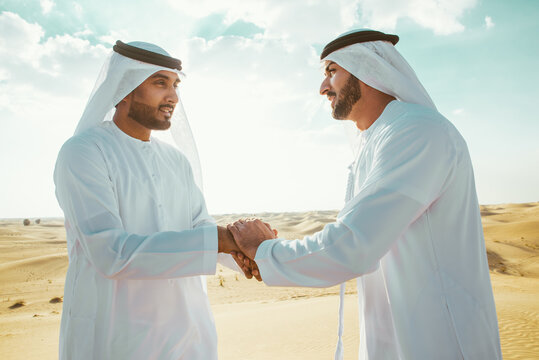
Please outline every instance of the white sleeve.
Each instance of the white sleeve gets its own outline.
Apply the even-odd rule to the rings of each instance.
[[[79,245],[90,263],[105,277],[116,279],[138,279],[171,278],[215,273],[217,254],[217,230],[215,224],[205,224],[192,230],[159,232],[149,235],[140,235],[126,232],[123,227],[114,186],[110,178],[103,155],[96,145],[80,138],[72,138],[62,147],[57,160],[54,177],[56,188],[56,196],[65,215],[67,232],[73,237],[75,245]]]
[[[217,262],[224,266],[225,266],[230,269],[243,274],[243,272],[234,259],[230,254],[220,253],[218,255]]]
[[[325,226],[323,230],[303,239],[290,241],[278,239],[264,241],[258,249],[255,258],[264,282],[269,285],[323,287],[331,286],[359,276],[372,271],[394,243],[443,191],[453,175],[456,161],[456,152],[454,144],[448,136],[436,126],[423,128],[409,126],[405,129],[388,136],[377,144],[377,151],[373,159],[373,166],[366,179],[364,185],[353,199],[347,203],[339,215],[336,222]]]

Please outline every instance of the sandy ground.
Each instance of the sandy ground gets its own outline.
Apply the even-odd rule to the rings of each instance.
[[[338,288],[317,289],[295,288],[271,288],[252,280],[248,280],[219,265],[216,275],[208,277],[208,288],[218,330],[220,359],[332,359],[336,340],[338,301]],[[62,307],[63,285],[67,262],[65,232],[61,219],[42,219],[41,223],[23,226],[22,220],[0,220],[0,359],[57,359],[58,334]],[[504,359],[539,359],[539,203],[481,206],[492,280],[498,315]],[[291,239],[313,233],[335,219],[336,211],[313,211],[301,213],[264,213],[255,215],[269,222],[280,231],[280,236]],[[356,288],[354,281],[349,281],[345,303],[345,359],[356,359],[358,344]],[[219,223],[225,223],[250,214],[217,216]]]

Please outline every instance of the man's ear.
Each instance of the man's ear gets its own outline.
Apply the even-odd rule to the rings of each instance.
[[[129,103],[132,97],[133,92],[131,92],[123,98],[120,102]]]
[[[119,106],[128,105],[130,101],[132,96],[132,92],[131,92],[121,100],[120,101],[120,102],[115,105],[115,107],[117,110]]]

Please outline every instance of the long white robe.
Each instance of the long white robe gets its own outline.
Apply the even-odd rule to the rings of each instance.
[[[65,216],[69,261],[65,288],[60,340],[60,359],[217,359],[217,340],[215,327],[207,296],[204,274],[215,274],[217,257],[217,231],[213,219],[208,215],[203,196],[194,182],[189,163],[181,153],[170,146],[155,139],[145,143],[127,135],[110,122],[105,123],[72,138],[65,143],[58,156],[55,172],[56,195]]]
[[[465,142],[453,125],[437,112],[422,106],[392,101],[371,127],[362,133],[363,145],[353,166],[354,196],[345,204],[335,223],[326,225],[323,230],[303,239],[288,241],[280,239],[264,241],[257,250],[256,259],[264,282],[269,285],[327,287],[358,277],[361,326],[359,359],[367,360],[394,359],[409,360],[501,359],[498,327],[471,161]]]

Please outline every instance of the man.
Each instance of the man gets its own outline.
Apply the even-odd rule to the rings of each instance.
[[[268,285],[324,287],[331,286],[357,277],[360,315],[360,359],[438,359],[501,359],[498,327],[471,161],[465,142],[454,126],[439,113],[413,71],[394,47],[398,40],[397,36],[370,30],[360,30],[342,35],[325,47],[320,58],[325,64],[325,77],[319,93],[327,96],[331,103],[334,118],[352,120],[361,132],[358,138],[359,150],[351,169],[346,203],[335,223],[329,224],[321,231],[300,240],[289,241],[278,239],[263,241],[274,237],[262,223],[239,221],[229,227],[243,253],[257,262],[262,278]],[[345,289],[341,285],[341,301],[339,341],[335,359],[342,358],[342,297]]]
[[[227,228],[217,226],[207,212],[203,196],[195,181],[200,172],[196,148],[177,93],[181,63],[156,45],[139,42],[125,44],[118,41],[104,67],[73,137],[66,142],[59,153],[54,175],[57,199],[65,215],[69,262],[66,280],[60,339],[60,359],[217,359],[216,331],[207,296],[204,274],[214,274],[219,253],[228,253],[237,248]],[[150,135],[153,130],[165,130],[172,126],[173,138],[184,153]]]

